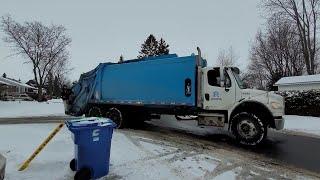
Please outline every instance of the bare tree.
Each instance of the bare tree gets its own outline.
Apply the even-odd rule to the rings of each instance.
[[[217,58],[217,62],[216,64],[217,66],[228,67],[237,66],[238,57],[234,51],[233,47],[231,46],[226,50],[220,50]]]
[[[253,70],[252,71],[252,66],[246,73],[242,74],[242,80],[244,83],[246,87],[247,87],[264,90],[265,89],[267,89],[267,83],[268,85],[267,76],[264,71],[256,71],[257,67]]]
[[[59,63],[56,64],[55,68],[53,68],[52,72],[55,78],[57,78],[58,82],[59,88],[62,88],[64,84],[65,85],[69,83],[69,79],[67,78],[69,73],[74,69],[70,67],[68,59],[63,59],[65,60],[60,60]]]
[[[284,19],[290,20],[291,23],[295,25],[298,34],[300,39],[300,44],[303,51],[303,55],[306,67],[307,73],[310,74],[315,74],[317,67],[317,58],[316,60],[318,50],[317,43],[317,31],[318,31],[317,27],[319,16],[319,10],[320,0],[263,0],[263,5],[269,13],[271,11],[270,17],[278,17]]]
[[[270,87],[277,81],[282,77],[289,76],[295,76],[302,75],[304,67],[303,53],[301,49],[300,42],[300,38],[296,35],[295,30],[291,23],[278,19],[272,19],[268,24],[266,32],[259,31],[256,36],[255,42],[252,46],[250,59],[251,61],[248,68],[249,73],[252,76],[247,75],[247,76],[262,79],[255,79],[256,83],[258,87],[265,86]]]
[[[36,21],[32,22],[26,22],[22,24],[15,21],[9,16],[2,17],[1,27],[6,36],[5,36],[3,40],[11,45],[12,48],[16,55],[21,55],[29,60],[27,62],[32,64],[33,69],[32,69],[38,90],[38,97],[41,101],[43,92],[42,89],[47,80],[49,73],[53,71],[60,63],[60,65],[67,61],[69,56],[67,49],[67,46],[71,43],[71,39],[66,35],[66,30],[63,26],[59,25],[54,25],[46,26],[41,23]]]

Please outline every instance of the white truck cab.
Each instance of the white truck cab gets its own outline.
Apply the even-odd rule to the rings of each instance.
[[[235,67],[205,67],[201,69],[201,74],[198,80],[201,81],[200,89],[201,103],[197,106],[203,109],[203,112],[199,113],[198,123],[201,125],[224,127],[231,131],[240,143],[250,145],[255,145],[261,142],[267,135],[267,128],[273,128],[278,130],[283,129],[284,124],[284,120],[282,117],[284,114],[284,101],[283,97],[272,92],[252,89],[246,89],[242,81],[239,76],[239,69]]]

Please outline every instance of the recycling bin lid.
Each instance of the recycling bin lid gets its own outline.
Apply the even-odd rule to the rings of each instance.
[[[89,117],[87,118],[75,119],[71,120],[67,120],[66,123],[67,127],[70,128],[77,128],[90,127],[94,127],[98,126],[100,127],[109,126],[116,127],[116,124],[111,120],[107,118],[93,117]]]

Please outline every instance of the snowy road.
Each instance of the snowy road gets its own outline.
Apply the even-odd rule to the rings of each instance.
[[[138,130],[129,129],[116,131],[113,141],[113,146],[111,166],[111,172],[107,179],[166,179],[170,177],[170,179],[231,179],[264,178],[268,177],[276,179],[300,179],[304,177],[315,179],[320,178],[319,169],[320,156],[315,153],[320,151],[320,139],[309,137],[282,134],[270,131],[270,135],[266,143],[254,149],[250,149],[239,146],[221,130],[212,128],[194,128],[191,122],[180,122],[172,121],[171,117],[165,117],[161,120],[153,120]],[[64,129],[54,141],[46,149],[33,164],[30,171],[20,174],[16,171],[17,166],[34,148],[38,143],[30,145],[25,143],[30,137],[33,142],[40,142],[56,124],[38,124],[30,125],[0,125],[0,152],[7,156],[9,160],[8,171],[8,179],[25,179],[21,177],[37,177],[41,178],[46,175],[39,172],[45,166],[61,166],[59,167],[48,167],[48,172],[52,169],[62,169],[62,172],[52,177],[63,179],[70,179],[73,175],[67,168],[69,158],[72,154],[72,144],[70,141],[68,132]],[[22,135],[24,131],[31,132],[33,134],[26,134],[21,139],[14,137],[16,133]],[[6,142],[6,137],[12,137]]]
[[[178,179],[268,179],[316,179],[320,177],[319,175],[304,171],[302,171],[279,164],[275,164],[270,161],[255,156],[243,154],[236,150],[226,148],[214,142],[191,136],[181,133],[172,132],[165,130],[154,131],[142,130],[116,130],[112,142],[110,174],[103,179]],[[0,125],[0,153],[4,154],[8,160],[6,172],[6,179],[10,180],[13,179],[73,179],[74,172],[69,169],[68,164],[73,155],[73,144],[67,129],[65,128],[56,136],[31,164],[29,168],[22,172],[16,171],[20,164],[57,124],[16,124],[12,125]]]

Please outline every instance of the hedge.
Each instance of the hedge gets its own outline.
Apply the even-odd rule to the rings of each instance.
[[[278,92],[278,94],[282,95],[285,99],[285,114],[292,115],[312,116],[316,116],[320,117],[320,90],[311,90],[307,91],[288,91]]]

